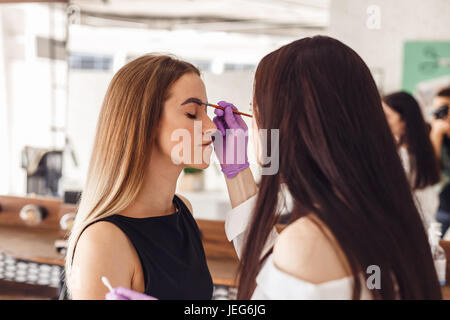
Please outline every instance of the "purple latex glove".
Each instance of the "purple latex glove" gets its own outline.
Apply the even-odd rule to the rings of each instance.
[[[219,109],[215,109],[214,113],[217,115],[212,119],[218,130],[214,138],[214,148],[223,172],[227,178],[233,178],[236,174],[249,166],[247,155],[248,137],[248,128],[241,116],[232,112],[232,111],[237,109],[234,105],[221,100],[218,105],[225,108],[223,110]],[[220,135],[221,135],[223,139],[219,139]]]
[[[158,300],[157,298],[138,292],[128,288],[122,287],[116,287],[118,288],[114,288],[114,293],[108,292],[106,295],[106,300]]]

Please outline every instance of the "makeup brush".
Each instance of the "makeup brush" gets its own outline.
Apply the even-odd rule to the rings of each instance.
[[[219,109],[224,110],[224,107],[223,107],[216,105],[208,103],[204,103],[203,101],[203,105],[204,104],[207,106],[213,107]],[[231,111],[236,114],[243,115],[248,117],[252,117],[252,115],[241,112],[235,110]]]
[[[205,102],[202,102],[200,99],[196,98],[190,98],[181,104],[184,105],[190,103],[195,103],[199,105],[204,105],[219,109],[224,110],[224,107],[223,107]],[[232,110],[233,113],[243,115],[248,117],[252,117],[252,115],[241,112],[234,110]]]

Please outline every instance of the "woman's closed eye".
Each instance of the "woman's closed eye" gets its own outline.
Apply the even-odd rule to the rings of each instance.
[[[192,114],[185,112],[187,113],[185,113],[188,118],[192,119],[196,119],[197,117],[197,115],[196,114]]]
[[[182,103],[181,105],[185,105],[190,103],[195,104],[198,106],[202,106],[203,104],[201,100],[197,98],[191,97]],[[197,119],[197,114],[193,114],[186,112],[186,116],[191,119]],[[206,106],[205,107],[206,109]]]

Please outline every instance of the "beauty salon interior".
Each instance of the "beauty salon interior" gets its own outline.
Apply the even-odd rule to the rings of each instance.
[[[192,300],[387,299],[450,300],[450,0],[57,0],[53,1],[0,1],[0,300]]]

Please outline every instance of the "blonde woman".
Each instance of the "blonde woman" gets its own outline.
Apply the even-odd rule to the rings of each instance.
[[[211,299],[213,287],[197,225],[193,217],[190,202],[175,193],[177,179],[184,167],[207,168],[212,150],[211,137],[216,130],[214,123],[208,118],[205,107],[191,101],[206,101],[206,91],[197,68],[190,64],[168,56],[156,55],[145,55],[125,65],[114,76],[107,91],[100,114],[87,180],[69,241],[66,263],[66,283],[69,295],[74,299],[104,299],[107,289],[101,281],[102,276],[107,277],[113,286],[125,288],[161,299]],[[193,137],[176,158],[172,152],[178,143],[172,136],[178,129]],[[203,156],[197,164],[186,161],[188,153],[193,154],[199,150]],[[201,121],[202,126],[194,125],[194,121]]]

